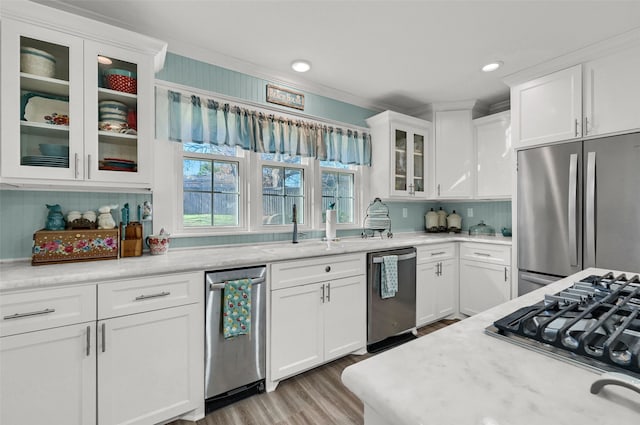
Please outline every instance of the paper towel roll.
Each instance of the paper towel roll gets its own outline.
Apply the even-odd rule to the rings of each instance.
[[[326,210],[326,238],[329,240],[336,239],[336,230],[337,214],[337,210]]]

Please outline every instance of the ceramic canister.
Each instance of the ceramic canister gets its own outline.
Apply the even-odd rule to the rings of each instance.
[[[431,208],[429,212],[425,215],[425,227],[427,231],[431,232],[438,231],[438,214]]]
[[[440,231],[445,231],[447,228],[447,223],[446,219],[447,215],[447,212],[442,209],[442,207],[440,207],[440,208],[437,212],[438,216],[438,227]]]
[[[169,246],[170,239],[168,234],[160,234],[158,235],[152,235],[148,236],[145,240],[148,247],[152,255],[158,255],[167,253]]]

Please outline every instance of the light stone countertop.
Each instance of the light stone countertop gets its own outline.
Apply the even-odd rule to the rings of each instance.
[[[515,345],[484,333],[484,329],[495,321],[520,308],[540,301],[545,293],[556,293],[585,276],[604,273],[609,270],[591,268],[435,332],[350,366],[343,371],[342,379],[346,386],[357,395],[374,414],[374,424],[413,425],[564,425],[638,425],[640,421],[640,395],[628,389],[608,385],[596,395],[590,394],[590,386],[599,377],[597,373]]]
[[[0,293],[19,290],[25,290],[139,277],[162,274],[195,271],[200,271],[265,264],[284,260],[382,250],[391,248],[449,242],[469,241],[507,245],[511,246],[511,238],[496,236],[471,237],[467,235],[459,234],[397,233],[390,239],[373,238],[363,239],[359,237],[345,238],[329,244],[318,239],[301,240],[297,245],[287,242],[245,245],[226,245],[169,250],[168,254],[151,256],[147,253],[140,257],[130,257],[121,259],[31,266],[30,261],[8,261],[0,264]]]

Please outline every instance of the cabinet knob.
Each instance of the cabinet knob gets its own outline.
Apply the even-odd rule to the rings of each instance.
[[[326,266],[325,268],[325,272],[329,272],[331,271],[331,267],[330,266]]]

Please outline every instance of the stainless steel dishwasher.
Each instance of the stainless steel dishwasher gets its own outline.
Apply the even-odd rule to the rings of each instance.
[[[256,393],[263,392],[266,366],[265,356],[266,302],[266,266],[226,270],[205,273],[206,294],[205,335],[205,385],[206,413]],[[224,289],[226,282],[245,278],[252,279],[251,302],[251,332],[247,335],[241,335],[228,339],[224,338],[222,327]]]
[[[412,247],[367,253],[367,351],[376,352],[399,344],[415,338],[412,332],[416,326],[416,249]],[[395,296],[388,298],[381,298],[381,272],[383,256],[397,255],[398,289]]]

